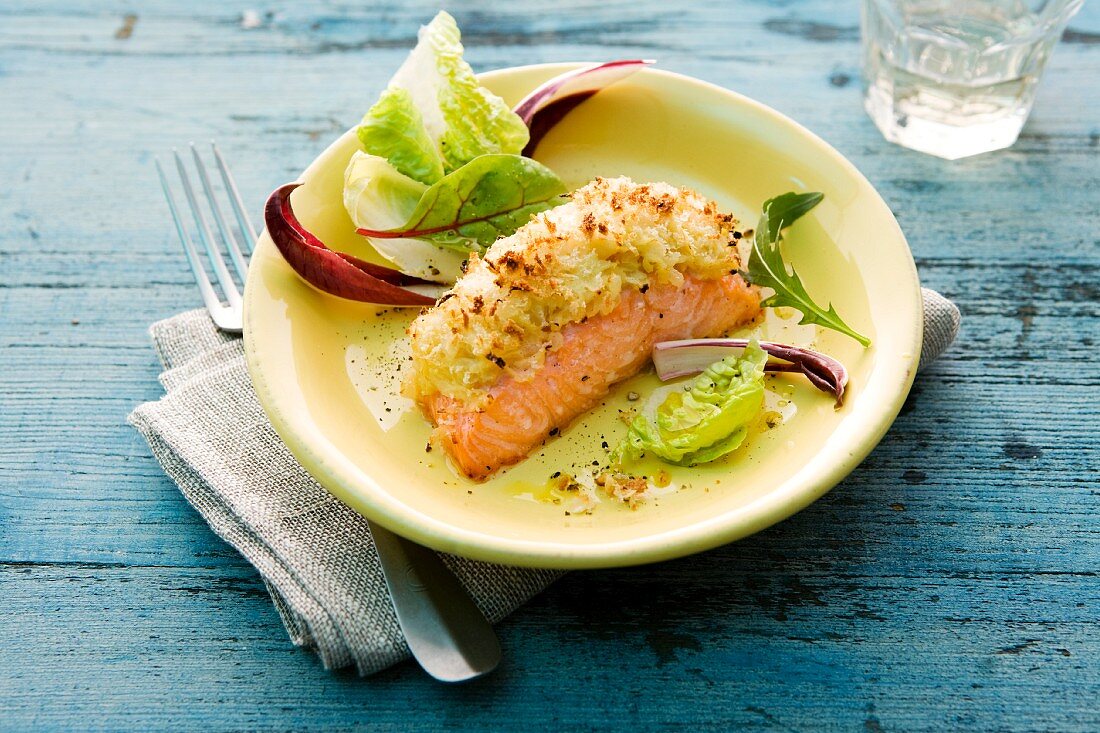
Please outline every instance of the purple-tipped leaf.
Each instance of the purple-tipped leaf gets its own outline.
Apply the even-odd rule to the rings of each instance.
[[[401,286],[433,284],[386,267],[367,262],[348,254],[336,252],[327,247],[298,221],[291,206],[290,193],[301,184],[291,183],[280,187],[271,194],[265,207],[265,222],[268,233],[285,260],[304,281],[325,292],[346,299],[385,305],[420,306],[434,304],[434,298],[409,290]]]
[[[516,105],[513,110],[527,125],[530,131],[530,139],[522,152],[524,156],[530,157],[543,137],[572,109],[597,92],[629,76],[655,61],[634,59],[606,62],[564,73],[549,80],[535,89]]]
[[[748,339],[692,339],[657,343],[651,354],[659,378],[663,381],[699,373],[712,364],[728,356],[731,349],[742,350],[750,343]],[[771,356],[783,360],[779,362],[769,361],[764,370],[768,372],[795,372],[803,374],[817,388],[834,396],[838,407],[842,404],[848,377],[847,369],[837,360],[819,352],[789,345],[760,341],[758,346]]]

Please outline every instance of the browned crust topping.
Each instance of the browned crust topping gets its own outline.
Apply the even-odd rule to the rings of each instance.
[[[464,267],[465,274],[434,308],[420,316],[410,327],[415,371],[410,391],[413,396],[438,392],[476,403],[504,368],[519,379],[536,367],[559,342],[562,326],[611,311],[620,301],[623,288],[647,289],[652,282],[678,285],[687,274],[704,279],[718,278],[741,266],[735,243],[740,239],[734,217],[695,192],[661,183],[638,184],[625,178],[597,179],[574,192],[569,203],[540,214],[514,234],[495,242],[483,256],[471,255]]]

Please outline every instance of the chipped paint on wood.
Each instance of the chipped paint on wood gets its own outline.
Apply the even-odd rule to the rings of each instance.
[[[140,730],[390,728],[493,730],[1031,730],[1100,730],[1094,691],[1100,688],[1100,534],[1096,532],[1100,290],[1099,125],[1099,5],[1087,3],[1054,54],[1033,117],[1016,147],[952,164],[884,143],[860,107],[858,4],[808,0],[768,3],[559,2],[464,3],[453,6],[476,69],[559,60],[641,56],[762,100],[810,127],[848,156],[878,187],[908,235],[924,282],[958,301],[965,315],[960,342],[919,379],[890,435],[843,485],[799,515],[756,536],[703,555],[649,567],[570,574],[500,626],[507,661],[495,675],[464,688],[438,687],[408,663],[367,680],[325,672],[311,654],[292,647],[256,573],[204,526],[123,421],[131,407],[160,393],[147,324],[198,303],[156,184],[151,158],[187,141],[217,137],[257,215],[268,190],[293,177],[341,130],[358,121],[438,4],[387,0],[370,4],[217,2],[105,4],[96,0],[7,0],[0,11],[0,166],[8,183],[0,202],[0,561],[0,728]]]

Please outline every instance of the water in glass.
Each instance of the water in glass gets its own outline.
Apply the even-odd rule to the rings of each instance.
[[[1037,83],[1052,49],[1068,21],[1084,0],[863,0],[863,32],[865,104],[868,113],[888,140],[951,160],[1007,147],[1015,142],[1033,104]]]

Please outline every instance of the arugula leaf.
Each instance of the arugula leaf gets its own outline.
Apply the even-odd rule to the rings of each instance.
[[[359,229],[359,233],[374,238],[426,238],[439,246],[467,251],[484,250],[498,238],[512,233],[535,214],[564,202],[565,186],[554,172],[534,160],[517,155],[488,154],[479,156],[433,184],[425,191],[405,224],[395,229],[383,230]]]
[[[789,306],[802,312],[801,324],[817,324],[850,336],[866,347],[871,343],[869,339],[855,331],[844,322],[830,303],[825,309],[813,302],[793,267],[789,271],[783,260],[779,245],[782,230],[809,211],[823,199],[823,194],[815,192],[799,194],[789,192],[764,202],[747,265],[747,277],[754,284],[771,288],[776,292],[761,303],[763,307]]]

